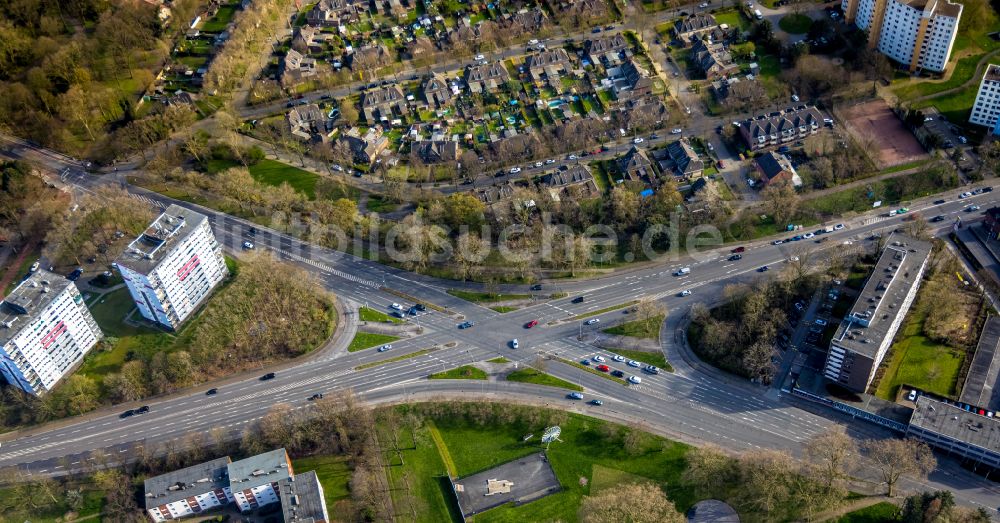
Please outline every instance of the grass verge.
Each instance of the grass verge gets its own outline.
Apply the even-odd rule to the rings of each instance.
[[[673,372],[673,368],[666,360],[662,353],[658,352],[651,352],[628,350],[614,350],[613,352],[633,360],[655,366],[667,372]]]
[[[427,348],[429,349],[424,349],[411,353],[401,355],[396,357],[360,365],[355,367],[354,370],[362,370],[379,366],[395,362],[413,358],[428,354],[439,349],[436,348]]]
[[[649,339],[658,339],[661,327],[664,319],[664,315],[657,315],[644,320],[636,320],[605,329],[602,331],[609,334]]]
[[[431,303],[408,294],[388,287],[381,287],[380,290],[400,297],[414,303],[420,303],[433,310],[445,313],[452,314],[447,308]]]
[[[530,299],[532,297],[527,294],[502,294],[482,292],[467,291],[456,289],[447,289],[448,294],[474,303],[485,303],[510,300]]]
[[[390,316],[383,312],[367,307],[361,307],[359,310],[359,317],[361,321],[383,322],[382,323],[387,322],[397,324],[403,323],[403,320]]]
[[[583,391],[583,387],[537,370],[532,368],[522,368],[507,375],[506,380],[510,381],[535,384],[553,387],[563,388],[576,391]]]
[[[461,379],[482,380],[486,380],[488,376],[486,372],[471,365],[466,365],[445,371],[432,374],[428,376],[428,379]]]
[[[500,364],[507,363],[511,361],[506,358],[501,356],[501,357],[494,358],[486,361],[489,363],[495,363]]]
[[[812,24],[812,19],[804,14],[793,13],[780,18],[778,26],[784,31],[791,34],[803,34],[809,31],[809,29]]]
[[[518,310],[518,308],[517,307],[505,306],[492,306],[494,307],[490,307],[490,309],[502,314]]]
[[[400,339],[399,337],[388,335],[363,332],[357,332],[355,336],[348,347],[348,352],[354,352],[370,348]]]
[[[621,309],[634,305],[639,302],[636,299],[631,301],[616,305],[597,310],[584,313],[573,317],[571,320],[576,320],[585,319],[594,316]]]

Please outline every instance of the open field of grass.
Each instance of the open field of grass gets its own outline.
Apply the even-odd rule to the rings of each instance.
[[[791,34],[803,34],[809,31],[809,29],[812,24],[812,19],[804,14],[793,13],[780,18],[778,26],[784,31]]]
[[[445,371],[432,374],[428,376],[428,379],[461,379],[482,380],[486,380],[488,376],[486,372],[471,365],[466,365]]]
[[[636,320],[605,329],[603,332],[614,335],[651,339],[658,339],[661,327],[664,319],[664,315],[659,315],[643,320]]]
[[[348,348],[349,353],[370,348],[392,342],[401,338],[389,335],[363,332],[357,332],[355,336],[352,340]]]
[[[725,24],[732,28],[738,28],[742,32],[748,31],[751,25],[750,21],[743,16],[740,12],[734,9],[728,9],[730,10],[721,11],[714,13],[714,17],[719,24]]]
[[[297,471],[315,471],[323,488],[327,508],[334,520],[342,521],[351,519],[352,514],[347,508],[351,505],[349,483],[351,476],[351,470],[347,456],[315,456],[292,460],[293,469]]]
[[[899,521],[899,507],[889,501],[884,501],[849,513],[836,520],[836,523],[890,523]]]
[[[529,367],[517,370],[507,375],[505,380],[510,381],[528,383],[568,389],[578,391],[582,391],[583,387]]]
[[[956,393],[955,389],[959,371],[965,358],[964,352],[933,342],[922,334],[924,314],[917,312],[911,314],[890,350],[890,360],[889,365],[877,388],[876,395],[884,400],[894,401],[901,385],[906,384],[947,397],[953,397]]]
[[[904,176],[905,180],[893,178],[873,182],[869,185],[875,197],[868,197],[869,186],[852,187],[802,201],[800,214],[815,219],[836,216],[849,212],[858,212],[870,210],[873,201],[880,200],[889,206],[906,200],[932,195],[956,187],[958,183],[958,177],[952,174],[940,179],[931,169]]]
[[[265,159],[248,167],[248,171],[254,179],[262,183],[273,186],[279,186],[283,183],[288,183],[290,187],[304,194],[311,199],[315,199],[315,187],[321,176],[314,173],[271,159]],[[212,173],[239,166],[237,162],[226,160],[209,160],[207,167],[208,172]]]
[[[383,312],[367,307],[361,307],[359,310],[359,318],[361,321],[382,322],[388,322],[396,324],[403,323],[403,320],[390,316]]]

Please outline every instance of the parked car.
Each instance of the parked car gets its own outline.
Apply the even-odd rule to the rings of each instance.
[[[324,397],[322,393],[318,393],[314,394],[308,398],[309,401],[313,401],[321,399]]]
[[[633,375],[628,377],[628,381],[629,383],[636,384],[641,384],[641,378],[637,376]]]
[[[248,241],[244,241],[242,245],[245,250],[250,250],[254,249],[254,245],[252,242]]]
[[[675,128],[671,130],[671,134],[680,134],[684,131],[680,128]]]

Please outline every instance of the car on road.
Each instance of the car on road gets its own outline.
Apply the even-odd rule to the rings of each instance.
[[[419,311],[424,312],[422,311],[426,311],[426,305],[425,305],[421,303],[417,303],[414,307]]]
[[[519,347],[519,342],[517,338],[511,340],[510,344],[513,349],[518,349]]]
[[[620,370],[615,370],[611,372],[611,374],[612,376],[620,378],[624,377],[624,372]]]
[[[784,243],[784,240],[776,240],[772,242],[772,245],[780,245]]]
[[[217,388],[211,388],[207,390],[205,394],[209,396],[217,394],[218,390]]]
[[[604,364],[603,364],[595,366],[596,370],[600,371],[601,372],[609,372],[611,368]]]
[[[627,363],[628,367],[629,366],[638,368],[642,366],[641,365],[638,361],[633,360],[629,360]]]
[[[519,167],[513,167],[509,169],[509,174],[516,174],[521,172],[521,168]]]
[[[641,378],[637,376],[633,375],[628,377],[628,381],[629,383],[636,384],[641,384]]]
[[[653,365],[649,365],[643,369],[645,371],[651,374],[658,374],[659,372],[659,368]]]
[[[403,306],[398,303],[392,303],[390,306],[391,309],[398,310],[403,310]]]
[[[970,192],[965,192],[959,195],[960,200],[961,199],[964,199],[972,196],[972,193]]]
[[[601,406],[603,405],[603,401],[598,399],[593,399],[588,402],[588,404],[595,406]]]
[[[538,325],[539,321],[537,320],[531,320],[525,324],[525,328],[528,329],[532,328]]]
[[[392,345],[390,344],[385,344],[380,347],[379,346],[378,352],[384,352],[392,349]]]
[[[744,246],[739,246],[741,247],[737,247],[731,250],[732,253],[742,253],[746,250]]]
[[[814,237],[815,237],[815,233],[810,232],[803,235],[804,240],[805,239],[810,239]]]
[[[245,250],[251,250],[254,248],[254,244],[252,242],[248,241],[244,241],[242,245]]]
[[[682,128],[675,128],[671,130],[671,134],[680,134],[683,132]]]
[[[275,374],[274,372],[270,372],[258,378],[261,381],[266,381],[275,378]]]
[[[135,411],[131,409],[130,409],[121,413],[119,416],[122,419],[130,417],[134,415]]]
[[[738,254],[733,254],[735,255],[731,255],[728,259],[730,261],[737,261],[742,259],[742,255]]]
[[[636,137],[633,141],[634,144],[639,144],[644,142],[644,139],[641,137]]]
[[[418,312],[418,310],[415,305],[414,307],[410,307],[407,312],[408,312],[409,315],[416,316]]]
[[[579,296],[575,298],[571,301],[571,302],[575,304],[582,303],[586,300],[585,299],[583,296]]]
[[[767,272],[769,269],[770,268],[766,265],[759,267],[757,271],[760,272]]]
[[[689,296],[693,293],[692,292],[691,290],[682,290],[678,295],[680,297],[684,297]]]
[[[841,223],[834,226],[835,231],[836,230],[841,230],[845,228],[845,225]]]
[[[578,158],[578,156],[574,154],[570,154],[567,158],[569,160],[577,160]]]
[[[970,205],[966,210],[966,212],[974,212],[980,210],[980,206],[976,205]]]
[[[308,401],[313,401],[321,399],[325,396],[321,393],[315,393],[308,398]]]
[[[934,217],[929,221],[934,222],[940,222],[945,220],[945,216],[943,215],[939,215]]]
[[[621,362],[625,361],[625,358],[622,356],[617,354],[615,355],[614,355],[612,359],[617,362]]]
[[[555,163],[555,160],[550,158],[550,159],[545,160],[544,164],[549,165]]]
[[[136,415],[137,414],[143,414],[149,412],[150,408],[150,407],[145,405],[135,410]]]
[[[707,3],[700,3],[698,7],[703,9],[708,7],[710,5]]]
[[[543,166],[544,165],[543,162],[539,161],[537,161],[536,163],[535,161],[534,167],[538,168]]]
[[[593,358],[594,361],[601,363],[605,362],[606,360],[603,356],[599,355],[595,355]]]
[[[822,326],[826,326],[828,323],[827,321],[821,318],[817,318],[814,320],[814,324]]]
[[[799,257],[796,255],[794,255],[789,258],[790,263],[791,262],[797,262],[799,261]]]
[[[689,274],[691,271],[689,267],[684,267],[679,269],[672,274],[675,276],[683,276]]]
[[[542,285],[540,284],[534,284],[536,285],[532,285],[530,288],[531,291],[541,291],[542,289]]]
[[[477,54],[474,59],[478,61],[484,60],[485,58],[486,57],[482,54]]]
[[[935,201],[934,200],[933,204],[938,205],[946,203],[946,200],[942,199],[940,199]]]
[[[569,399],[576,400],[581,400],[583,399],[583,395],[581,393],[577,392],[573,392],[568,394],[565,396]]]
[[[474,326],[474,322],[471,322],[467,321],[458,325],[459,330],[460,329],[466,329],[470,328]]]

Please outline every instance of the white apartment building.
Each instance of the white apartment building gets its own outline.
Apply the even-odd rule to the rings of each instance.
[[[63,377],[81,363],[85,354],[92,349],[103,335],[74,283],[62,276],[40,269],[31,275],[14,289],[0,304],[0,371],[7,382],[29,393],[37,395],[48,391]]]
[[[950,57],[962,12],[963,5],[945,0],[841,0],[846,23],[855,23],[859,28],[868,32],[870,48],[875,48],[893,60],[907,66],[911,72],[921,69],[937,72],[943,72]]]
[[[144,484],[145,496],[145,508],[154,521],[159,522],[186,517],[229,504],[233,502],[228,479],[227,468],[231,461],[229,457],[223,457],[211,461],[202,463],[147,479]]]
[[[1000,114],[1000,66],[990,63],[981,82],[973,108],[969,119],[970,123],[984,126],[994,129],[995,134]]]
[[[115,262],[141,314],[146,318],[175,331],[228,274],[220,245],[216,240],[206,216],[176,205],[171,205],[137,238],[131,242],[126,250]]]

